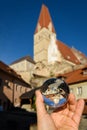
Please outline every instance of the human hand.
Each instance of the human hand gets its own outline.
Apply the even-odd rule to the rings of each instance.
[[[84,107],[84,100],[80,99],[81,100],[76,101],[75,96],[73,94],[69,94],[69,97],[68,102],[66,108],[62,109],[59,111],[54,112],[50,114],[47,112],[44,104],[43,98],[40,92],[41,91],[36,91],[36,101],[37,117],[37,124],[38,130],[78,130],[79,125],[82,114]]]

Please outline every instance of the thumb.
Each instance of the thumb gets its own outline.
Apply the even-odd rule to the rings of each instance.
[[[42,95],[40,91],[38,89],[35,93],[36,97],[36,104],[37,116],[39,117],[43,117],[45,113],[46,114],[47,113],[44,103]]]

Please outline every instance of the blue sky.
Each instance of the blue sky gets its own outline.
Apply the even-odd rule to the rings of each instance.
[[[44,4],[48,7],[57,35],[57,39],[60,40],[66,44],[70,47],[74,47],[82,52],[87,56],[87,1],[85,0],[0,0],[0,60],[7,64],[9,64],[16,60],[20,58],[28,55],[32,57],[33,59],[33,36],[36,26],[39,15],[41,8],[42,4]]]

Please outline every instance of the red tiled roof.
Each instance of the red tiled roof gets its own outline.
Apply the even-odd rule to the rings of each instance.
[[[21,77],[21,76],[17,74],[14,70],[7,65],[1,61],[0,62],[0,70],[4,70],[2,71],[9,73],[7,74],[11,74],[17,77]]]
[[[71,72],[64,74],[62,74],[62,77],[66,77],[65,80],[68,84],[72,84],[80,82],[87,81],[87,64],[86,66],[77,70],[75,70]],[[84,71],[86,71],[86,74],[84,74]],[[57,77],[59,77],[58,75]]]
[[[82,57],[85,59],[87,59],[86,55],[81,52],[75,48],[72,47],[71,50],[76,52]]]
[[[35,32],[35,33],[39,30],[37,29],[38,25],[38,22],[40,24],[41,28],[46,27],[47,29],[50,22],[52,23],[52,32],[56,32],[55,31],[52,21],[48,8],[44,5],[42,5],[42,6],[39,17],[37,25]]]
[[[71,48],[70,48],[62,42],[58,40],[57,39],[56,43],[58,47],[59,50],[64,58],[65,59],[76,64],[80,64],[79,60],[78,60],[72,51]]]

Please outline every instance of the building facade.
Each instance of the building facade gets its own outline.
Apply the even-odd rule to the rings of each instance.
[[[31,79],[33,74],[35,75],[39,75],[48,77],[55,76],[57,73],[62,74],[66,73],[79,68],[86,64],[87,62],[87,57],[81,52],[74,48],[71,48],[61,41],[56,38],[57,36],[52,20],[50,13],[48,9],[45,5],[42,5],[40,13],[37,24],[35,29],[34,38],[33,48],[35,49],[33,51],[34,55],[34,59],[28,56],[21,58],[18,60],[17,60],[10,65],[16,72],[20,74],[25,81],[29,83]]]
[[[43,62],[44,64],[48,64],[56,62],[63,62],[63,59],[66,63],[67,62],[72,65],[76,65],[81,63],[84,64],[87,62],[87,57],[85,57],[82,53],[77,50],[73,49],[69,47],[64,43],[58,40],[57,40],[56,36],[57,36],[51,17],[51,16],[48,9],[45,5],[42,5],[40,13],[37,24],[34,35],[34,61],[37,62]],[[83,57],[84,61],[82,59]]]
[[[50,76],[52,74],[56,75],[56,72],[63,73],[64,73],[74,70],[72,69],[76,69],[87,63],[87,57],[81,52],[74,48],[71,48],[61,41],[56,38],[57,36],[53,23],[51,17],[50,13],[48,9],[45,5],[42,5],[40,13],[36,27],[34,35],[34,60],[36,63],[36,67],[34,73],[37,74],[41,75],[41,72],[44,77],[45,75]],[[44,65],[44,67],[40,67]]]
[[[23,57],[15,61],[11,64],[9,66],[13,69],[20,75],[21,75],[24,80],[28,83],[29,83],[32,76],[33,71],[35,64],[35,63],[31,57],[30,56],[26,56],[24,57]]]
[[[85,103],[85,106],[84,113],[87,114],[87,65],[85,65],[85,66],[81,68],[68,73],[61,75],[56,76],[59,78],[60,77],[64,79],[68,84],[70,89],[70,92],[74,94],[77,100],[80,99],[84,99]]]
[[[25,93],[26,92],[31,90],[31,88],[30,84],[29,84],[22,79],[20,75],[19,75],[12,69],[7,65],[4,63],[0,61],[0,108],[4,110],[8,110],[13,107],[19,107],[20,105],[20,98],[21,94]]]

